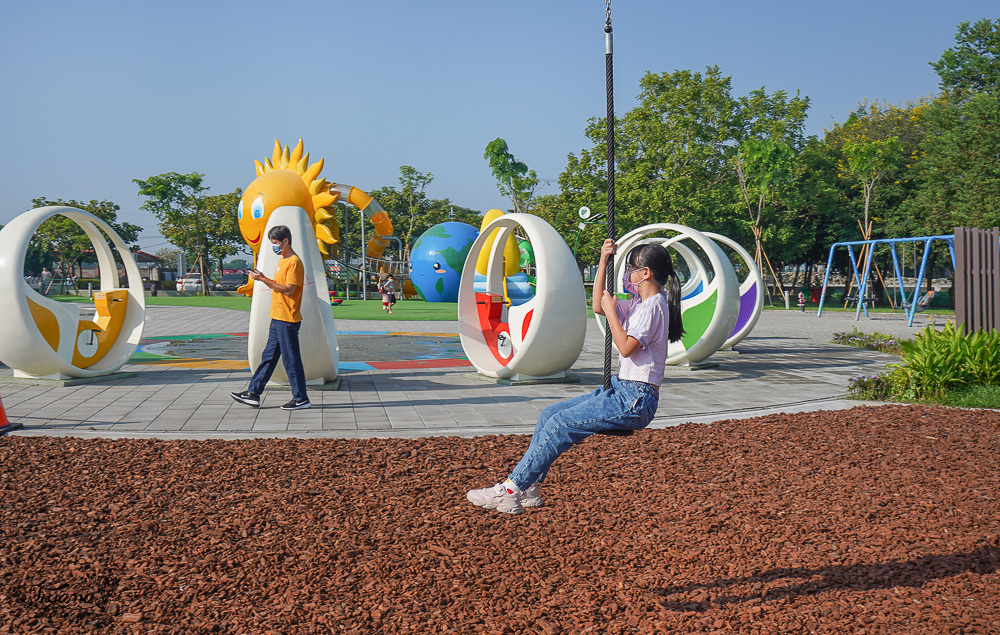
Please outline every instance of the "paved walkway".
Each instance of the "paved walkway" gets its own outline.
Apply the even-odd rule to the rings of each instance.
[[[583,352],[570,372],[582,380],[579,384],[504,386],[474,378],[472,367],[397,369],[343,369],[340,391],[309,393],[315,408],[291,413],[277,407],[289,398],[288,392],[268,392],[261,409],[255,410],[233,403],[228,392],[244,389],[249,379],[249,369],[193,368],[131,364],[122,369],[138,373],[133,378],[69,387],[0,384],[0,391],[8,417],[26,427],[11,434],[178,438],[329,437],[346,438],[531,433],[539,411],[550,404],[591,390],[602,381],[603,337],[591,322]],[[833,333],[856,325],[865,332],[877,331],[907,337],[928,323],[925,317],[909,329],[902,316],[884,315],[854,323],[852,314],[828,312],[818,319],[814,312],[765,311],[752,335],[737,347],[739,355],[717,355],[718,369],[669,372],[662,386],[660,406],[652,428],[772,413],[848,408],[862,402],[844,400],[849,376],[874,373],[896,360],[893,356],[829,344]],[[233,310],[149,306],[144,337],[247,332],[249,313]],[[457,334],[457,322],[374,322],[338,320],[339,333],[385,331]],[[0,376],[10,376],[11,370],[0,366]]]

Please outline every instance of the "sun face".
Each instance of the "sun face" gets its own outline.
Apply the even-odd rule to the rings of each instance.
[[[330,208],[340,195],[335,191],[330,193],[330,183],[319,176],[324,162],[323,158],[309,166],[309,153],[303,154],[303,143],[301,138],[293,151],[276,140],[272,158],[265,158],[264,165],[255,160],[257,177],[246,189],[238,207],[238,221],[242,236],[252,250],[256,259],[269,215],[276,208],[287,205],[300,207],[308,213],[316,235],[317,245],[324,256],[335,254],[339,243],[339,225],[335,216]]]

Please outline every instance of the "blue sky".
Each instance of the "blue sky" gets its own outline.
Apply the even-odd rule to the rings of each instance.
[[[512,152],[544,178],[556,180],[569,154],[590,146],[583,134],[588,119],[605,114],[603,2],[575,0],[437,1],[369,0],[283,3],[252,0],[81,2],[39,0],[17,3],[7,0],[0,16],[0,124],[3,128],[0,156],[0,224],[29,209],[32,197],[112,200],[121,206],[120,218],[145,227],[139,245],[150,252],[166,246],[151,216],[138,209],[143,200],[131,180],[168,172],[203,172],[213,195],[246,186],[254,177],[253,160],[269,156],[275,139],[293,145],[301,136],[312,158],[325,157],[324,177],[367,190],[397,183],[401,164],[434,174],[427,194],[475,209],[508,208],[481,154],[490,139],[505,137]],[[900,103],[934,93],[938,78],[928,64],[953,44],[958,22],[998,17],[996,0],[789,2],[614,0],[616,112],[620,115],[634,106],[641,75],[717,65],[731,78],[736,96],[757,89],[799,91],[812,100],[806,133],[820,135],[865,98]]]

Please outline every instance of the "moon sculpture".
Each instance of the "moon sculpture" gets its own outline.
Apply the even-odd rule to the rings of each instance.
[[[126,244],[108,224],[92,214],[76,208],[50,205],[20,214],[0,231],[0,296],[5,299],[7,315],[0,325],[0,360],[13,369],[15,377],[54,379],[86,378],[110,374],[120,369],[133,355],[141,338],[145,315],[145,301],[140,271]],[[99,266],[100,290],[94,293],[96,312],[91,318],[81,317],[79,304],[59,302],[43,296],[30,287],[23,277],[26,252],[32,236],[44,221],[56,215],[65,216],[79,225],[91,241]],[[114,255],[105,237],[110,239],[123,263],[128,280],[127,286],[121,286]]]

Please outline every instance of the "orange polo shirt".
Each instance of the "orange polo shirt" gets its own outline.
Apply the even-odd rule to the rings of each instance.
[[[300,311],[302,303],[302,297],[304,282],[304,267],[298,256],[294,255],[280,259],[274,278],[275,282],[282,285],[293,284],[297,287],[290,296],[272,290],[270,318],[287,322],[300,322],[302,319]]]

